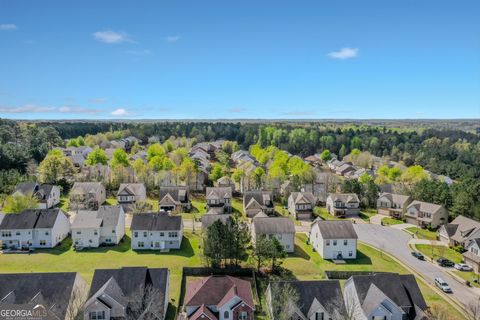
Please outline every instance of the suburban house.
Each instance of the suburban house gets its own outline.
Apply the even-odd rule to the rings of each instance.
[[[101,245],[116,245],[121,241],[125,234],[125,215],[122,206],[118,205],[113,206],[100,206],[97,211],[79,211],[76,215],[71,227],[72,236],[72,240],[75,247],[98,247]]]
[[[48,319],[75,320],[77,315],[86,299],[87,295],[87,285],[84,279],[77,272],[65,272],[49,273],[8,273],[0,274],[0,306],[17,305],[31,306],[35,310],[41,314],[45,312],[49,315]],[[38,318],[47,319],[46,317],[18,317],[12,316],[11,319],[26,318]],[[7,320],[9,317],[2,317]]]
[[[359,208],[360,202],[358,196],[354,193],[330,193],[326,201],[326,208],[328,212],[336,217],[345,217],[349,215],[359,214],[360,210]]]
[[[146,189],[144,183],[121,183],[117,193],[117,199],[120,204],[125,204],[127,205],[134,204],[137,202],[146,202]]]
[[[455,218],[451,223],[447,223],[440,227],[439,232],[439,239],[443,242],[449,246],[461,246],[466,248],[470,241],[480,238],[480,222],[474,220],[461,215]]]
[[[345,302],[347,309],[351,309],[355,315],[355,319],[361,320],[382,319],[391,319],[420,320],[427,319],[427,305],[419,288],[414,276],[410,274],[406,275],[401,275],[394,273],[380,273],[372,275],[356,275],[351,277],[346,281],[344,292]]]
[[[466,246],[466,252],[463,253],[464,262],[470,266],[471,266],[474,272],[478,274],[480,271],[480,238],[475,238],[477,239],[470,240],[470,241]]]
[[[216,181],[216,187],[227,187],[231,188],[232,192],[236,191],[235,190],[235,182],[231,178],[227,176],[223,176]]]
[[[268,238],[274,237],[281,243],[284,248],[286,252],[294,252],[295,246],[294,247],[295,235],[295,227],[294,223],[290,218],[286,217],[254,217],[251,230],[252,236],[252,240],[255,244],[257,238],[264,235]]]
[[[147,313],[141,319],[154,319],[165,320],[169,298],[169,270],[165,268],[127,267],[123,267],[119,269],[96,269],[94,273],[88,297],[84,307],[83,320],[91,320],[132,319],[136,317],[136,313],[141,313],[145,310]],[[146,309],[142,305],[150,305]]]
[[[142,213],[133,215],[133,217],[130,229],[132,234],[131,245],[133,250],[157,250],[180,249],[183,235],[183,225],[181,216],[171,216],[165,212],[161,212],[159,213]]]
[[[243,207],[244,211],[249,218],[253,218],[258,212],[263,212],[268,215],[273,214],[274,212],[273,196],[272,192],[268,191],[256,190],[251,191],[246,191],[243,198]]]
[[[288,199],[288,211],[297,219],[302,220],[307,219],[311,219],[313,215],[313,210],[315,206],[316,202],[314,195],[310,192],[292,192]]]
[[[241,319],[242,320],[253,320],[255,308],[251,285],[249,281],[229,276],[209,276],[198,280],[187,283],[184,306],[185,307],[186,319],[191,320],[203,319],[216,320]]]
[[[350,163],[343,163],[335,168],[334,172],[339,175],[345,176],[352,172],[355,172],[357,169]]]
[[[402,218],[406,211],[408,205],[412,202],[412,198],[409,196],[391,193],[381,193],[377,201],[377,213],[393,217],[397,219]]]
[[[38,207],[41,209],[48,209],[53,207],[60,202],[60,190],[58,186],[45,184],[39,184],[35,182],[18,183],[15,190],[14,195],[24,195],[22,196],[30,195],[38,200]]]
[[[294,281],[287,281],[269,282],[266,293],[267,309],[271,319],[273,319],[272,306],[272,302],[275,297],[275,291],[287,285],[289,286],[297,293],[299,302],[294,308],[294,314],[290,319],[322,319],[326,320],[331,319],[342,319],[346,312],[343,296],[339,280],[324,280],[300,281],[296,280]]]
[[[111,180],[111,176],[112,174],[110,166],[107,165],[97,164],[93,166],[86,166],[86,167],[82,169],[81,173],[78,175],[81,180],[79,181],[94,181],[101,182],[105,184],[109,183]]]
[[[280,195],[286,198],[288,198],[293,190],[294,189],[293,184],[290,180],[286,180],[285,182],[280,185]]]
[[[318,170],[315,170],[315,179],[311,182],[305,183],[301,186],[301,190],[312,193],[318,202],[325,203],[328,193],[328,189],[329,185],[335,185],[335,180],[339,179],[331,173],[327,172],[322,172]]]
[[[448,217],[449,213],[443,206],[431,203],[424,202],[418,201],[413,201],[407,208],[405,215],[406,221],[408,223],[424,227],[430,226],[432,228],[436,228],[448,222]]]
[[[316,167],[320,166],[322,164],[323,160],[321,159],[319,154],[314,154],[309,156],[308,156],[304,158],[304,161],[309,164]]]
[[[335,220],[324,220],[316,219],[312,225],[309,237],[309,241],[316,252],[318,252],[323,259],[341,260],[346,259],[356,259],[357,251],[357,241],[358,237],[354,229],[351,221]]]
[[[75,182],[70,192],[69,198],[70,200],[70,208],[75,209],[79,209],[94,210],[104,203],[106,199],[106,192],[105,188],[102,183],[98,182]]]
[[[221,213],[227,213],[231,212],[232,208],[231,202],[232,198],[232,189],[229,187],[207,187],[206,192],[207,210],[213,208]]]
[[[70,234],[70,223],[68,218],[61,209],[56,208],[54,209],[28,209],[16,214],[6,214],[0,225],[0,240],[5,247],[14,249],[41,248],[52,248],[56,246]]]
[[[208,214],[208,213],[204,215],[201,218],[202,229],[205,230],[212,225],[215,221],[219,220],[224,224],[226,224],[229,218],[233,217],[232,216],[231,214]]]
[[[188,188],[185,186],[161,186],[159,193],[159,209],[164,211],[177,212],[188,211],[191,207],[191,201],[190,203]]]

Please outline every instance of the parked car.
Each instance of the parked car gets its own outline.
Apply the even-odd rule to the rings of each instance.
[[[469,265],[462,263],[458,263],[460,264],[456,264],[455,263],[454,268],[461,271],[472,271],[473,269]]]
[[[455,265],[454,262],[451,261],[445,258],[439,258],[437,261],[438,264],[443,267],[453,267]]]
[[[445,281],[441,278],[437,277],[436,279],[435,277],[435,282],[436,286],[442,290],[443,292],[448,293],[452,293],[452,289],[449,286],[446,281]]]
[[[424,255],[419,252],[413,251],[411,252],[412,256],[413,256],[418,259],[421,260],[425,260],[425,259]]]

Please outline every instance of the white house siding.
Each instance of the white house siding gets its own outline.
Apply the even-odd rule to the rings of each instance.
[[[321,255],[323,259],[337,259],[340,252],[343,259],[356,259],[357,251],[357,239],[323,239],[318,227],[314,226],[311,231],[310,236],[310,242],[315,250]]]
[[[33,229],[13,229],[11,230],[0,230],[0,239],[3,244],[9,248],[16,248],[20,249],[22,247],[27,247],[33,243]]]
[[[132,238],[131,243],[132,249],[137,250],[151,250],[174,249],[180,249],[183,235],[183,230],[171,231],[159,231],[137,230],[132,230]],[[171,233],[176,231],[177,235],[169,238],[169,233]]]
[[[52,243],[54,243],[53,247],[60,243],[63,240],[69,235],[70,231],[71,231],[69,218],[61,211],[58,214],[51,233],[52,235]]]
[[[265,236],[270,237],[275,236],[280,243],[284,248],[287,253],[291,253],[294,252],[294,244],[295,234],[293,233],[283,233],[279,234],[269,234]],[[257,236],[252,227],[252,237],[254,242],[255,242]]]
[[[76,229],[72,229],[72,238],[74,245],[80,246],[83,247],[98,247],[100,243],[100,233],[98,228],[80,228]]]

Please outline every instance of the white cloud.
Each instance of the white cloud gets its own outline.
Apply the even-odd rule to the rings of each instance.
[[[10,31],[18,29],[18,27],[14,24],[0,24],[0,31]]]
[[[167,36],[165,39],[166,41],[170,43],[174,43],[180,40],[181,38],[180,36],[176,35],[174,36]]]
[[[122,117],[131,116],[132,114],[130,112],[123,108],[119,108],[111,112],[111,115],[116,116]]]
[[[153,52],[151,50],[145,49],[143,50],[128,50],[124,52],[127,54],[139,56],[147,56],[152,54]]]
[[[64,106],[60,107],[50,106],[40,106],[32,104],[26,104],[26,105],[15,107],[10,106],[4,107],[0,107],[0,113],[20,114],[21,113],[50,113],[54,112],[67,113],[84,113],[91,114],[101,112],[97,109],[86,108],[78,106]]]
[[[98,31],[93,33],[94,38],[98,41],[103,42],[109,44],[116,44],[124,42],[132,42],[127,33],[123,32],[117,32],[109,30],[105,30],[107,31]]]
[[[328,56],[331,58],[336,59],[340,59],[342,60],[347,59],[354,58],[358,56],[359,49],[357,48],[351,48],[345,47],[347,48],[343,48],[338,51],[336,51],[328,53]]]

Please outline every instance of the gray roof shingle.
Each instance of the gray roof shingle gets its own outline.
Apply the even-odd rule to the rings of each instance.
[[[278,234],[295,233],[295,226],[293,222],[290,218],[286,217],[258,217],[253,219],[253,227],[256,234]]]
[[[164,231],[176,231],[181,229],[182,225],[182,220],[181,216],[171,216],[166,213],[160,212],[162,213],[138,213],[133,215],[131,226],[131,230],[141,230]]]
[[[318,226],[321,234],[324,239],[357,239],[358,237],[354,229],[351,221],[337,220],[332,220],[326,221],[318,219],[312,223],[312,229],[316,225]]]

